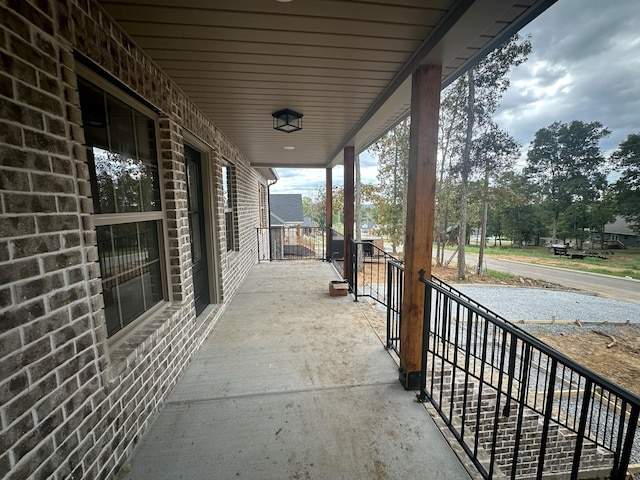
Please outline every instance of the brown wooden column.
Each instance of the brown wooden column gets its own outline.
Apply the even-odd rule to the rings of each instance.
[[[404,387],[411,390],[419,388],[420,380],[423,318],[424,310],[424,285],[419,280],[419,270],[424,269],[426,278],[431,277],[431,269],[434,223],[438,130],[438,123],[442,67],[438,65],[421,65],[412,75],[410,144],[407,201],[406,232],[404,248],[405,254],[405,279],[402,311],[400,365],[400,380]]]
[[[326,168],[325,205],[325,214],[326,236],[326,260],[331,261],[332,256],[333,252],[331,250],[332,246],[331,245],[332,235],[331,231],[332,225],[332,168]]]
[[[355,151],[353,146],[344,148],[344,278],[349,279],[351,274],[350,269],[350,241],[354,235],[354,203],[355,199],[354,190],[354,179]]]

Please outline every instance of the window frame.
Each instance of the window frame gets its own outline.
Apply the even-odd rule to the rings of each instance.
[[[258,182],[259,212],[259,224],[260,228],[268,228],[268,190],[266,185],[261,182]]]
[[[222,192],[223,196],[222,200],[223,206],[225,231],[226,253],[239,251],[239,231],[237,217],[237,198],[236,169],[234,164],[225,159],[221,167]],[[231,218],[231,228],[229,232],[228,218]],[[231,235],[232,242],[228,241]]]
[[[164,177],[161,152],[160,125],[158,113],[142,103],[133,96],[82,64],[76,63],[75,74],[80,78],[100,89],[154,122],[155,143],[157,160],[160,209],[149,211],[114,213],[92,213],[93,231],[97,233],[97,227],[121,225],[154,221],[156,225],[160,265],[162,299],[113,334],[107,337],[107,341],[110,348],[117,348],[124,340],[150,320],[154,315],[165,308],[172,300],[172,294],[169,284],[170,273],[168,269],[169,262],[167,222]],[[85,138],[84,148],[88,148]],[[95,194],[93,184],[91,194]],[[103,277],[101,270],[101,282]]]

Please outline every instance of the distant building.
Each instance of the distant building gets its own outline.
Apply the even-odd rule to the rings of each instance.
[[[605,225],[604,230],[604,248],[640,248],[640,235],[633,231],[627,221],[622,216],[617,216],[614,222]],[[597,248],[601,247],[601,240],[599,234],[592,236],[592,248]]]
[[[302,202],[302,194],[270,194],[270,204],[271,226],[295,226],[302,225],[304,221]]]

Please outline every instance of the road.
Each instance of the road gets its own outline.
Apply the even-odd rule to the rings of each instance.
[[[606,297],[628,302],[640,304],[640,281],[636,280],[599,274],[589,273],[553,267],[531,264],[522,262],[485,257],[485,264],[488,269],[539,280],[578,289]],[[467,255],[467,265],[477,265],[477,256]]]

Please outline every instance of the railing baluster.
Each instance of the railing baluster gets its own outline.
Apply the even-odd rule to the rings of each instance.
[[[458,317],[455,320],[455,325],[454,350],[452,367],[451,388],[450,410],[449,414],[449,418],[453,418],[453,411],[455,394],[456,372],[458,362],[459,338],[459,331],[460,323]],[[447,303],[449,304],[446,311],[450,318],[451,307],[449,300]],[[449,297],[445,296],[446,300]]]
[[[480,431],[480,422],[482,410],[482,399],[484,380],[484,374],[486,359],[487,342],[488,328],[488,323],[485,319],[484,324],[484,329],[482,352],[478,392],[478,408],[476,420],[476,427],[474,447],[474,455],[478,456],[477,455],[478,451],[478,446]]]
[[[484,478],[493,478],[497,469],[507,468],[512,479],[521,475],[544,478],[550,457],[559,468],[558,474],[576,478],[582,460],[587,468],[603,468],[607,459],[611,459],[609,478],[623,479],[630,459],[640,410],[640,397],[624,390],[581,366],[524,331],[465,298],[439,280],[420,279],[425,285],[425,313],[423,335],[423,358],[420,399],[429,399]],[[578,434],[575,447],[567,453],[555,440],[559,426]],[[541,422],[540,443],[533,454],[528,448],[521,448],[536,431],[537,420]],[[491,420],[482,415],[483,401],[491,397],[495,391],[496,401]],[[486,445],[492,427],[489,470],[480,460],[482,450]],[[596,445],[609,451],[611,456],[600,457],[600,464],[596,463],[592,450]],[[515,438],[513,451],[506,458],[503,443],[508,437]],[[509,433],[511,421],[516,424],[515,435]],[[501,414],[510,417],[502,428]],[[434,399],[436,385],[441,390]]]
[[[579,471],[580,461],[584,441],[588,412],[590,404],[592,382],[590,378],[585,378],[585,385],[582,404],[581,408],[579,426],[578,430],[571,474],[571,480],[577,480]],[[576,396],[576,403],[578,403],[578,399]]]
[[[543,474],[548,436],[552,410],[553,408],[553,402],[555,387],[555,378],[557,367],[557,360],[552,358],[551,365],[551,369],[548,375],[549,380],[548,382],[548,390],[546,390],[546,397],[543,428],[541,440],[541,445],[536,478],[539,480],[543,478]]]
[[[472,322],[473,322],[472,311],[468,309],[466,310],[467,316],[466,337],[465,360],[465,375],[463,395],[462,415],[461,424],[461,436],[464,440],[464,434],[466,418],[467,401],[468,397],[469,381],[470,372],[469,372],[471,349],[471,335],[473,327]]]
[[[512,480],[516,479],[517,465],[520,445],[525,403],[526,403],[528,378],[530,355],[531,346],[527,343],[524,347],[524,357],[522,364],[521,375],[519,389],[519,404],[517,422],[515,437],[515,444],[513,454],[511,477]]]
[[[500,365],[501,369],[498,380],[496,404],[494,418],[492,444],[490,456],[490,469],[488,478],[492,478],[494,469],[496,450],[497,437],[500,417],[500,402],[502,394],[503,375],[502,370],[505,359],[505,352],[507,336],[507,331],[503,330],[502,346],[500,356]]]
[[[430,319],[432,315],[431,309],[432,301],[432,289],[429,284],[425,284],[424,315],[423,320],[422,343],[423,346],[422,351],[422,358],[421,367],[420,384],[419,400],[423,402],[427,399],[426,391],[426,380],[428,348],[428,342],[430,334]],[[421,278],[423,278],[423,272],[421,272]]]
[[[621,457],[620,464],[617,470],[613,472],[613,480],[624,480],[626,476],[626,472],[629,465],[631,452],[633,447],[640,411],[640,406],[636,404],[632,406],[627,425],[627,430]]]

